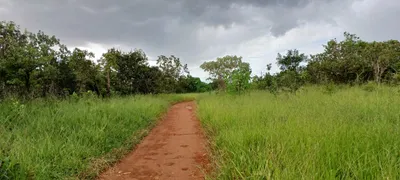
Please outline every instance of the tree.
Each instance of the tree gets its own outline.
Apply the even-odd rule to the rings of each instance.
[[[56,47],[60,46],[59,40],[54,36],[49,36],[45,34],[40,30],[36,35],[32,35],[33,40],[30,44],[29,48],[31,48],[32,52],[36,52],[34,56],[30,58],[36,59],[37,64],[35,69],[32,74],[33,78],[37,82],[35,82],[37,94],[41,94],[44,98],[48,93],[52,94],[56,94],[57,89],[56,85],[58,72],[57,64],[58,66],[57,57],[58,53]]]
[[[117,70],[118,66],[117,65],[117,59],[119,59],[120,58],[122,54],[121,51],[114,49],[116,48],[112,48],[107,51],[108,52],[103,54],[101,59],[99,61],[100,63],[103,67],[106,73],[107,83],[107,96],[110,96],[111,94],[111,84],[110,75],[112,70]]]
[[[0,24],[0,64],[1,68],[0,68],[2,76],[0,77],[2,81],[3,92],[7,91],[8,93],[15,92],[21,93],[20,92],[21,89],[26,92],[24,87],[24,81],[23,72],[24,72],[22,60],[22,54],[27,43],[27,33],[21,32],[19,26],[12,22],[6,22],[2,21]],[[26,82],[25,86],[29,86]]]
[[[354,82],[358,84],[367,82],[373,80],[377,83],[381,83],[382,79],[388,79],[393,78],[398,71],[399,53],[400,46],[398,40],[392,40],[381,42],[370,42],[362,41],[357,35],[346,32],[344,34],[345,39],[343,41],[339,42],[335,39],[328,42],[324,47],[324,52],[314,55],[312,55],[306,69],[310,78],[313,83],[320,83],[322,82],[327,83],[331,82],[340,83],[352,83]]]
[[[200,66],[202,69],[210,74],[210,79],[214,81],[218,82],[219,88],[220,90],[225,91],[226,87],[226,81],[230,79],[234,70],[238,69],[239,67],[242,63],[242,57],[241,57],[229,55],[222,57],[216,59],[218,60],[215,61],[205,62]]]
[[[20,27],[13,22],[1,22],[0,28],[0,63],[1,69],[4,79],[1,80],[4,88],[10,88],[14,87],[20,91],[19,92],[29,96],[36,93],[31,90],[44,93],[49,89],[54,89],[57,71],[55,67],[57,63],[56,58],[57,53],[55,47],[59,46],[59,40],[53,36],[49,36],[40,31],[37,34],[26,31],[20,31]]]
[[[240,94],[250,87],[250,83],[249,82],[251,78],[251,71],[249,63],[247,63],[241,62],[238,68],[232,71],[232,74],[228,84],[228,89],[232,92]]]
[[[399,50],[400,44],[398,41],[392,40],[393,41],[379,42],[373,42],[368,44],[365,50],[366,57],[367,59],[371,64],[373,69],[374,79],[377,84],[381,83],[381,79],[384,77],[384,73],[391,67],[394,67],[394,64],[399,61],[399,56],[400,58]]]
[[[96,90],[97,92],[96,81],[97,72],[96,65],[88,58],[93,58],[94,54],[85,50],[83,50],[76,48],[73,51],[68,63],[70,68],[72,69],[76,77],[76,83],[77,91],[80,92],[85,92],[89,90],[95,91]]]
[[[4,98],[8,95],[29,98],[52,96],[63,97],[75,93],[79,95],[83,94],[89,91],[93,91],[100,95],[111,95],[111,91],[121,94],[156,93],[169,92],[173,93],[180,92],[186,92],[201,91],[198,89],[207,89],[208,85],[193,77],[189,76],[187,65],[183,65],[176,56],[164,57],[166,56],[160,56],[157,62],[159,67],[150,67],[147,61],[146,55],[141,49],[129,52],[123,52],[114,48],[110,49],[98,60],[99,64],[93,63],[94,54],[88,51],[76,48],[71,51],[54,36],[48,35],[41,31],[36,33],[32,33],[26,30],[22,30],[13,21],[0,23],[0,98]]]
[[[288,50],[286,54],[287,55],[282,56],[279,52],[277,58],[278,59],[276,59],[280,69],[283,71],[289,71],[298,72],[300,67],[300,63],[304,62],[307,60],[307,56],[302,53],[301,55],[297,49],[293,49],[295,50]]]
[[[353,34],[346,32],[344,34],[345,40],[339,43],[340,47],[341,57],[342,60],[340,69],[341,67],[344,71],[342,77],[344,81],[349,82],[355,81],[357,84],[362,82],[363,80],[363,76],[368,70],[368,64],[365,60],[364,55],[363,57],[364,50],[367,45],[368,44],[364,41],[360,40],[361,39],[354,34]]]
[[[266,73],[263,75],[257,76],[253,76],[252,83],[255,89],[264,90],[269,90],[269,91],[274,93],[277,91],[277,87],[276,76],[275,76],[270,73],[271,67],[272,69],[272,64],[270,63],[271,64],[267,64],[267,73]]]
[[[123,53],[121,57],[117,59],[117,67],[118,65],[117,75],[118,85],[117,90],[126,95],[127,94],[132,94],[139,93],[140,91],[140,85],[141,87],[140,81],[142,74],[141,74],[145,69],[148,66],[147,61],[148,60],[146,55],[143,50],[139,49],[135,50],[128,53]]]
[[[157,67],[153,67],[143,66],[141,70],[140,75],[141,75],[139,81],[140,79],[139,85],[140,83],[139,92],[142,93],[147,94],[151,93],[153,94],[162,92],[162,84],[163,78],[162,80],[163,75],[159,68]]]
[[[193,77],[189,75],[185,76],[182,76],[179,78],[178,85],[177,93],[191,93],[198,92],[196,93],[205,92],[211,89],[211,87],[207,84],[201,81],[200,78],[196,77]]]
[[[287,55],[282,56],[279,52],[277,58],[277,63],[282,71],[278,74],[278,81],[280,86],[288,88],[293,92],[297,91],[304,82],[303,81],[301,77],[301,72],[305,69],[300,66],[301,62],[306,62],[307,60],[307,56],[302,53],[300,54],[298,50],[294,49],[295,50],[288,50],[286,54]]]
[[[165,55],[160,55],[157,60],[157,64],[163,74],[163,83],[162,88],[163,86],[163,92],[168,93],[176,92],[176,89],[179,77],[182,75],[188,74],[189,72],[186,64],[184,65],[181,63],[179,58],[173,55],[169,57],[163,56]]]

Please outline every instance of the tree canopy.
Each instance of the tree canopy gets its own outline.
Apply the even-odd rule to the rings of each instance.
[[[277,62],[282,71],[273,75],[267,74],[263,77],[257,77],[254,82],[257,89],[267,89],[274,86],[271,82],[276,81],[276,86],[283,87],[288,87],[295,91],[303,84],[347,84],[354,85],[367,83],[373,81],[376,83],[384,83],[396,85],[400,83],[399,73],[400,67],[400,44],[398,40],[390,40],[379,42],[368,42],[362,40],[354,34],[344,32],[344,40],[340,41],[333,39],[329,41],[324,45],[324,51],[320,53],[312,55],[308,58],[304,54],[300,54],[297,50],[289,50],[285,56],[278,54]],[[286,58],[289,56],[297,56],[297,58]],[[299,62],[305,62],[303,67]]]
[[[370,42],[364,41],[354,34],[345,32],[342,42],[335,39],[330,40],[323,46],[324,50],[320,53],[307,55],[296,49],[289,50],[284,54],[277,53],[276,63],[279,67],[280,71],[274,74],[270,73],[271,63],[266,66],[268,73],[258,76],[251,76],[252,71],[249,63],[243,61],[242,56],[228,55],[218,58],[214,61],[205,62],[199,67],[210,74],[210,83],[201,82],[200,78],[191,76],[187,64],[182,63],[180,58],[174,55],[167,56],[159,54],[156,66],[150,66],[145,52],[141,48],[126,52],[112,47],[98,59],[94,61],[94,53],[77,48],[70,50],[55,37],[48,35],[41,31],[34,33],[22,29],[12,21],[1,21],[0,26],[0,98],[11,96],[30,98],[53,96],[58,97],[64,97],[75,93],[79,95],[91,92],[103,97],[115,94],[123,95],[138,94],[173,93],[203,92],[213,90],[234,92],[240,94],[250,88],[269,90],[274,93],[283,90],[295,92],[304,84],[361,84],[373,81],[377,83],[400,84],[400,44],[399,40],[376,41]]]
[[[271,92],[286,91],[296,92],[302,86],[306,84],[329,84],[333,83],[340,84],[348,84],[353,85],[367,83],[373,80],[375,83],[400,84],[400,42],[397,40],[390,40],[378,42],[376,41],[370,42],[364,41],[354,34],[344,32],[344,38],[341,42],[334,38],[323,45],[324,51],[320,53],[307,55],[296,49],[287,50],[286,54],[277,53],[276,63],[281,71],[274,74],[270,74],[271,64],[266,65],[268,73],[258,76],[256,75],[250,78],[252,88],[264,90],[270,90]],[[206,62],[201,65],[202,69],[210,74],[210,79],[218,83],[220,89],[225,89],[225,83],[232,83],[231,77],[237,77],[236,73],[242,61],[242,57],[234,56],[227,56],[219,58],[215,61]]]
[[[32,33],[26,30],[22,30],[18,25],[11,21],[10,22],[2,21],[0,24],[0,98],[11,96],[30,98],[51,96],[64,97],[75,93],[79,95],[89,92],[93,92],[100,96],[109,96],[112,94],[126,95],[133,94],[195,92],[202,92],[209,89],[209,84],[201,82],[199,78],[189,76],[189,71],[187,65],[183,65],[179,58],[173,55],[169,57],[161,55],[157,61],[157,66],[149,66],[148,59],[144,51],[139,49],[129,52],[124,52],[118,49],[114,48],[109,49],[103,56],[94,62],[94,53],[77,48],[70,50],[64,45],[54,36],[50,36],[41,31],[37,33]]]
[[[230,55],[225,55],[227,56],[217,58],[216,61],[205,62],[200,66],[204,71],[209,72],[210,76],[210,80],[217,81],[219,89],[224,90],[226,89],[226,83],[230,84],[235,83],[239,86],[246,87],[241,84],[247,84],[250,79],[251,70],[249,63],[242,62],[242,56]]]

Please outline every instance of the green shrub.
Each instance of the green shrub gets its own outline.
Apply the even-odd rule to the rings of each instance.
[[[331,95],[338,91],[338,87],[332,82],[327,84],[324,86],[324,93],[327,94]]]
[[[363,90],[367,91],[368,92],[372,92],[376,90],[378,85],[374,82],[371,81],[367,83],[368,84],[363,85]]]

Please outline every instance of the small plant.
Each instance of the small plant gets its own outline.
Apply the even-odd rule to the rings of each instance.
[[[3,159],[0,159],[0,179],[4,180],[19,179],[27,179],[28,175],[20,166],[18,163],[14,163],[7,157]]]
[[[390,81],[391,84],[396,85],[400,85],[400,73],[395,73],[393,74],[392,75]]]
[[[274,79],[271,81],[271,85],[272,86],[268,87],[269,92],[275,95],[276,96],[279,92],[278,85],[276,79]]]
[[[73,102],[78,102],[80,98],[76,92],[72,92],[74,93],[70,96],[70,100]]]
[[[367,91],[368,92],[372,92],[376,90],[377,84],[374,82],[368,82],[367,84],[363,86],[363,90]]]
[[[83,98],[90,99],[96,97],[96,94],[92,91],[88,90],[88,91],[82,94]]]
[[[324,93],[327,94],[331,95],[335,93],[336,91],[337,93],[337,88],[335,84],[332,82],[330,83],[326,85],[325,85],[324,89]]]

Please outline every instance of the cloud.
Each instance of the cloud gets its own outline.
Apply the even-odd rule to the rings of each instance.
[[[5,14],[9,13],[10,5],[11,7],[11,2],[7,0],[0,0],[0,14]]]
[[[351,6],[351,10],[337,16],[338,25],[342,27],[351,33],[355,33],[363,39],[370,41],[376,40],[377,41],[382,40],[395,39],[400,40],[400,33],[398,33],[400,28],[400,24],[395,22],[399,21],[397,19],[400,15],[400,1],[396,0],[387,0],[383,1],[375,0],[364,0],[362,1],[355,1]]]
[[[276,54],[292,48],[296,48],[307,53],[313,53],[322,50],[322,45],[329,39],[341,37],[344,30],[355,33],[368,40],[399,39],[397,31],[400,27],[396,20],[400,6],[400,0],[387,0],[383,3],[378,0],[231,0],[121,0],[117,1],[99,0],[37,0],[33,1],[23,0],[0,0],[0,15],[6,20],[12,20],[32,31],[42,30],[49,34],[54,34],[70,47],[82,47],[93,50],[98,57],[108,48],[116,46],[124,50],[139,48],[144,50],[151,60],[162,54],[169,55],[173,54],[181,58],[184,63],[188,63],[192,75],[199,76],[205,79],[207,75],[198,66],[203,62],[227,54],[235,54],[243,56],[245,61],[250,61],[255,75],[264,70],[267,63],[275,64]]]

